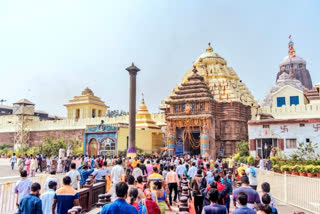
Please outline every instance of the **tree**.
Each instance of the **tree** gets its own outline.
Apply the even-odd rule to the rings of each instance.
[[[249,156],[249,143],[244,141],[240,142],[237,144],[238,151],[241,157],[245,156]]]
[[[319,157],[316,153],[318,146],[316,143],[312,143],[310,140],[310,142],[304,143],[305,142],[299,143],[299,144],[296,151],[290,156],[293,160],[314,160],[319,159]]]

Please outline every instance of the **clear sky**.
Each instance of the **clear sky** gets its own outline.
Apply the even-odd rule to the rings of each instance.
[[[26,1],[2,0],[0,4],[0,99],[7,99],[6,106],[22,98],[27,98],[36,104],[36,109],[43,110],[55,115],[66,116],[66,111],[63,105],[88,86],[113,109],[128,110],[129,76],[125,69],[133,60],[140,69],[137,80],[137,105],[140,105],[141,93],[144,92],[147,106],[151,112],[159,112],[158,107],[160,103],[181,80],[185,72],[192,67],[192,63],[206,48],[209,40],[212,44],[214,51],[220,54],[237,73],[253,94],[256,100],[261,100],[275,81],[279,63],[287,54],[288,35],[292,34],[297,55],[305,59],[314,84],[320,82],[320,1],[281,1],[277,0],[259,1],[245,0],[223,1],[185,0],[137,1],[131,0],[97,1],[65,0],[43,1]]]

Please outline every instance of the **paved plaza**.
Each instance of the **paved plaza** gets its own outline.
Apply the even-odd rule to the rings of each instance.
[[[19,174],[17,170],[18,169],[12,170],[11,169],[9,163],[9,159],[5,159],[1,158],[0,161],[0,184],[4,183],[9,181],[14,182],[19,180]],[[290,214],[296,212],[303,212],[306,214],[312,214],[312,213],[293,206],[285,203],[278,200],[276,200],[277,202],[277,208],[279,213]],[[171,214],[179,213],[179,209],[178,208],[177,206],[173,206],[171,211],[167,210],[166,213]],[[100,208],[95,208],[90,211],[89,214],[96,214],[102,209]],[[42,175],[39,173],[36,176]],[[182,212],[180,212],[180,213],[184,213]]]

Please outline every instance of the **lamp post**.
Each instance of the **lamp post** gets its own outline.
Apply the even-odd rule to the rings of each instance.
[[[132,65],[125,69],[129,72],[130,80],[129,99],[129,146],[127,152],[127,157],[136,157],[136,79],[137,73],[141,70],[135,66],[133,62]]]

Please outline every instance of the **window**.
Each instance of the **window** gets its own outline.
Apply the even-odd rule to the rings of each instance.
[[[299,105],[299,96],[290,96],[290,106],[293,105]]]
[[[283,107],[281,106],[286,105],[285,97],[277,97],[277,107]]]
[[[305,124],[301,124],[298,126],[302,127],[305,127]]]
[[[296,148],[297,147],[296,143],[296,139],[286,139],[286,148],[288,149],[292,148]]]
[[[98,117],[101,117],[101,110],[98,110]]]
[[[96,114],[96,110],[94,108],[92,111],[92,118],[95,118]]]
[[[309,143],[310,141],[310,139],[308,138],[306,138],[306,143]]]
[[[76,119],[79,119],[80,117],[80,109],[76,109]]]
[[[263,125],[263,128],[270,128],[270,126],[268,125]]]

